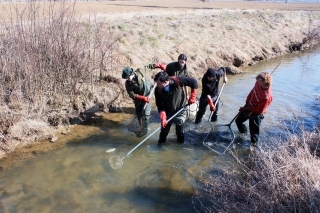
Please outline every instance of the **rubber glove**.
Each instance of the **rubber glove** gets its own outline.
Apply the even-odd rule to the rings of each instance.
[[[150,102],[150,98],[145,96],[137,95],[136,95],[135,99],[141,101],[149,103]]]
[[[165,111],[160,111],[160,115],[161,123],[162,128],[165,128],[167,124],[167,120],[166,113]]]
[[[191,90],[190,98],[189,96],[188,104],[190,105],[196,102],[196,95],[197,89],[193,88]]]
[[[166,69],[166,65],[161,63],[156,63],[155,65],[154,63],[154,68],[160,68],[161,70],[165,70]]]
[[[215,110],[216,112],[216,108],[210,96],[211,95],[208,95],[206,101],[209,105],[210,106],[210,110],[214,112]]]

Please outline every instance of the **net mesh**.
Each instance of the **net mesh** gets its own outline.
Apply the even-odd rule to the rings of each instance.
[[[204,145],[213,151],[220,154],[224,153],[227,150],[234,140],[234,134],[230,126],[226,125],[215,125],[217,126],[213,126],[212,130],[208,135],[208,136],[203,142]]]
[[[123,164],[122,159],[118,156],[113,156],[109,158],[109,161],[110,165],[113,169],[117,169],[121,168]]]
[[[138,118],[138,116],[136,116],[131,123],[127,126],[127,130],[130,132],[133,132],[137,137],[141,137],[145,135],[147,132],[148,131],[147,118],[146,116],[142,116],[141,118]]]

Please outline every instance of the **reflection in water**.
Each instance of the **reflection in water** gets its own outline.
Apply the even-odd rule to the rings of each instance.
[[[188,205],[193,194],[194,194],[194,190],[191,186],[187,188],[181,188],[181,186],[187,186],[189,182],[186,182],[185,178],[181,172],[181,170],[168,165],[164,165],[157,168],[153,168],[142,173],[138,179],[134,181],[133,186],[128,188],[127,193],[127,197],[130,199],[135,199],[140,196],[146,199],[151,199],[154,201],[162,203],[162,204],[179,206],[184,205]]]
[[[201,188],[198,181],[205,175],[219,174],[228,171],[239,170],[233,155],[235,152],[238,158],[246,158],[249,153],[249,136],[239,137],[235,124],[230,125],[236,136],[235,142],[232,149],[234,153],[227,152],[223,155],[219,155],[203,145],[203,140],[211,130],[211,125],[205,122],[209,115],[205,115],[201,124],[197,126],[190,122],[186,128],[186,144],[177,144],[173,127],[164,146],[157,148],[158,132],[150,137],[145,143],[125,158],[122,167],[116,170],[112,169],[109,162],[111,156],[123,156],[135,147],[144,137],[138,138],[128,132],[125,124],[121,124],[122,115],[115,114],[108,117],[101,123],[85,127],[78,132],[71,133],[79,136],[64,147],[47,153],[40,153],[32,159],[19,161],[10,169],[4,169],[0,174],[0,212],[152,212],[194,212],[197,204],[192,198],[196,188]],[[281,59],[281,64],[273,75],[273,89],[274,99],[262,123],[261,143],[268,143],[267,136],[278,135],[281,129],[291,129],[293,132],[297,122],[291,118],[294,113],[306,127],[312,127],[313,123],[306,112],[313,106],[314,95],[320,93],[320,88],[318,82],[320,75],[317,71],[320,61],[320,56],[314,53],[305,53],[298,56],[292,55],[262,63],[245,69],[245,74],[231,76],[221,95],[222,106],[219,111],[219,119],[213,125],[229,123],[237,113],[240,106],[244,104],[246,96],[253,86],[255,77],[259,73],[263,71],[271,72]],[[218,139],[225,140],[223,147],[227,146],[228,140],[221,130],[213,130],[208,138],[209,142],[216,143]],[[153,109],[150,125],[151,132],[159,127],[160,123],[157,111]],[[281,120],[286,122],[278,124]]]

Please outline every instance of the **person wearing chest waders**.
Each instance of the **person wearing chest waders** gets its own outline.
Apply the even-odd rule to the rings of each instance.
[[[162,64],[164,63],[149,64],[148,68],[149,67],[151,69],[159,68],[164,71],[171,77],[171,76],[184,77],[191,77],[191,76],[187,68],[187,58],[186,54],[183,54],[183,53],[178,56],[178,60],[170,63],[168,65]],[[190,119],[194,118],[196,111],[197,105],[195,102],[195,104],[188,106],[188,118]],[[184,91],[186,94],[186,98],[187,100],[189,96],[189,92],[187,88],[185,86]]]
[[[218,98],[219,88],[219,82],[221,77],[223,76],[223,79],[224,83],[227,83],[226,68],[222,67],[217,70],[210,68],[208,69],[202,78],[202,91],[199,102],[199,109],[196,116],[195,123],[197,124],[201,122],[203,115],[204,115],[208,104],[210,107],[210,109],[212,113],[211,122],[213,122],[217,121],[218,116],[219,102],[217,99]]]
[[[144,129],[142,135],[146,134],[148,130],[149,120],[151,112],[152,102],[152,97],[151,99],[147,96],[149,96],[152,89],[153,85],[151,82],[151,79],[146,78],[141,69],[139,68],[136,70],[134,72],[132,68],[127,66],[123,68],[122,73],[122,79],[126,79],[125,86],[127,92],[130,98],[133,99],[135,107],[135,112],[140,122],[144,124],[143,127]],[[144,119],[143,121],[141,120]]]
[[[172,62],[167,65],[166,65],[162,63],[149,64],[148,68],[149,67],[151,69],[159,68],[164,71],[170,76],[185,77],[190,77],[189,70],[188,72],[187,65],[187,56],[184,54],[180,54],[178,57],[178,61],[176,61]]]
[[[176,127],[176,134],[178,143],[184,143],[184,125],[186,118],[186,112],[184,109],[168,122],[167,123],[167,118],[169,118],[175,114],[184,107],[186,106],[187,101],[185,95],[183,91],[183,86],[191,87],[191,93],[188,102],[189,105],[195,103],[196,99],[196,94],[198,86],[197,82],[195,79],[187,77],[177,77],[175,76],[171,77],[165,72],[160,72],[154,76],[154,80],[157,85],[155,92],[156,106],[157,106],[161,121],[161,131],[159,136],[158,145],[160,146],[165,143],[172,124],[175,123]]]
[[[260,131],[260,127],[262,119],[263,119],[268,107],[271,103],[273,99],[271,87],[272,82],[272,78],[270,73],[265,72],[261,72],[256,78],[255,84],[253,88],[247,96],[245,105],[239,109],[239,114],[235,121],[239,132],[243,133],[247,133],[247,128],[244,122],[249,119],[249,128],[251,140],[251,143],[254,147],[258,143],[258,139]]]

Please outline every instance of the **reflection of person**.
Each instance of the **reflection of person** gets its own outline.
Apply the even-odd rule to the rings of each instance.
[[[171,127],[172,123],[175,123],[176,127],[177,143],[184,143],[184,125],[186,118],[186,111],[184,110],[167,123],[167,118],[171,117],[177,112],[184,107],[187,101],[182,87],[185,86],[191,87],[191,94],[188,100],[188,105],[195,103],[196,99],[196,93],[198,86],[197,82],[195,79],[187,77],[171,77],[165,72],[160,72],[154,76],[154,81],[156,82],[157,86],[155,93],[156,104],[160,115],[161,123],[161,130],[159,138],[158,145],[160,145],[166,142],[166,139]]]
[[[217,70],[212,69],[214,68],[209,68],[202,78],[202,91],[201,96],[199,102],[199,109],[197,113],[195,123],[197,124],[201,122],[202,118],[205,113],[208,103],[212,112],[213,110],[212,118],[211,116],[211,121],[213,122],[217,121],[219,104],[219,100],[215,106],[218,96],[220,76],[224,76],[224,82],[226,83],[228,79],[227,80],[226,72],[225,68],[222,67]]]
[[[178,57],[178,61],[176,61],[172,62],[167,65],[161,63],[151,64],[148,67],[151,69],[159,68],[164,71],[170,76],[186,77],[190,77],[187,68],[187,56],[184,54],[180,54]]]
[[[135,110],[136,110],[136,114],[140,122],[141,117],[142,118],[146,119],[145,122],[146,126],[143,127],[147,130],[148,128],[150,113],[151,113],[152,101],[153,100],[146,96],[148,96],[152,89],[152,86],[151,79],[148,79],[143,73],[142,69],[138,69],[134,71],[131,67],[124,67],[122,71],[122,79],[126,79],[125,86],[127,92],[130,98],[134,100]],[[146,103],[147,105],[144,112],[142,111]]]
[[[256,78],[256,82],[253,88],[247,96],[246,103],[244,107],[240,107],[239,111],[239,115],[235,121],[237,125],[238,129],[241,133],[247,133],[247,128],[244,122],[249,119],[249,127],[251,139],[251,143],[255,145],[257,144],[259,135],[261,122],[264,117],[263,113],[265,113],[273,98],[271,89],[272,79],[270,74],[266,72],[261,72]]]

